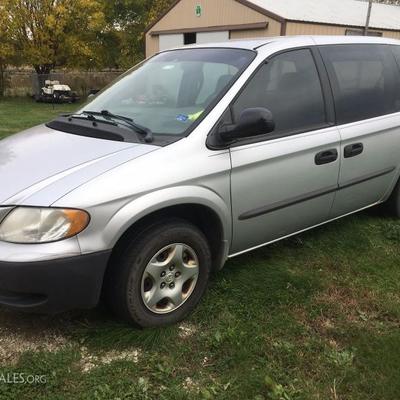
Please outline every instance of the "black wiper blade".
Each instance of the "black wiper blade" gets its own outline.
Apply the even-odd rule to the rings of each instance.
[[[99,116],[107,117],[112,119],[121,121],[125,122],[125,126],[127,126],[131,128],[138,133],[144,135],[144,140],[148,143],[153,142],[153,135],[152,131],[148,128],[138,124],[131,118],[115,114],[114,114],[107,110],[102,110],[101,112],[91,111],[83,111],[83,114],[94,116],[98,115]]]
[[[91,114],[87,114],[87,115],[83,117],[82,114],[60,114],[60,117],[63,117],[68,118],[69,121],[72,121],[72,119],[91,120],[94,124],[94,125],[97,123],[101,123],[108,124],[113,126],[117,126],[118,125],[116,122],[112,121],[104,120],[100,120],[96,118],[95,117],[95,116]]]

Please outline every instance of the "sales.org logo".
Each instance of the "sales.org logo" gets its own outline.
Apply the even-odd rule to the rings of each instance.
[[[38,375],[23,373],[0,373],[0,384],[46,384],[47,382],[47,376],[45,375]]]

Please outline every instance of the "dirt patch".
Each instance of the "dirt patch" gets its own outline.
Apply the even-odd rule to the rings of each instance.
[[[55,353],[67,346],[72,346],[77,344],[70,338],[70,334],[79,326],[83,326],[88,317],[94,319],[98,318],[96,313],[80,312],[76,312],[64,313],[56,316],[46,315],[40,315],[17,312],[0,307],[0,364],[7,365],[15,365],[23,353],[31,351],[34,352],[46,351]]]
[[[60,350],[68,344],[68,338],[63,334],[64,330],[56,318],[30,315],[12,312],[4,309],[0,309],[0,364],[15,365],[23,353],[30,351],[36,352],[41,351],[56,352]]]
[[[138,363],[141,352],[139,349],[131,349],[120,351],[113,350],[102,354],[91,354],[85,346],[82,346],[80,350],[81,354],[81,358],[79,364],[80,369],[85,373],[90,372],[94,368],[112,363],[112,362],[121,360],[135,362],[133,363]]]
[[[179,337],[183,339],[189,338],[194,335],[197,331],[197,327],[196,327],[193,325],[187,323],[183,323],[179,325]]]
[[[184,389],[188,392],[194,392],[198,393],[200,390],[200,384],[196,381],[191,378],[192,377],[187,377],[183,383],[182,385]]]
[[[15,365],[18,361],[20,356],[24,353],[30,351],[37,352],[39,351],[56,352],[60,350],[67,345],[67,339],[61,335],[53,334],[44,334],[39,337],[35,336],[28,337],[22,333],[17,333],[2,329],[0,329],[0,364]]]

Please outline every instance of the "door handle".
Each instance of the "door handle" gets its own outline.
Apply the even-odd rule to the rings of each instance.
[[[315,155],[315,164],[317,165],[321,165],[331,163],[337,160],[338,158],[338,151],[335,149],[328,149],[330,150],[325,150]]]
[[[362,143],[355,143],[357,144],[352,144],[345,147],[344,150],[344,158],[349,158],[354,157],[362,153],[364,149],[364,147]]]

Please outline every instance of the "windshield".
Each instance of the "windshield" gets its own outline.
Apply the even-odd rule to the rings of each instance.
[[[176,50],[162,53],[139,65],[125,74],[116,82],[97,96],[80,111],[101,112],[105,110],[113,114],[130,118],[135,123],[150,130],[154,134],[159,134],[180,136],[186,134],[192,125],[207,113],[215,101],[228,89],[255,57],[255,52],[237,49],[205,48],[203,49],[190,49]]]

